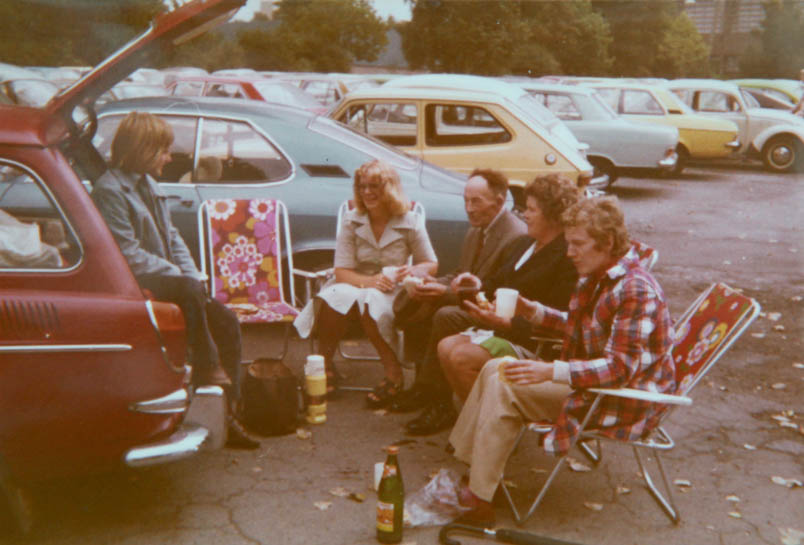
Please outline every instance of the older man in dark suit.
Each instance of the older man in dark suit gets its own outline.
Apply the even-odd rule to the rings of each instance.
[[[473,321],[467,312],[458,306],[457,287],[463,277],[473,275],[483,281],[491,277],[501,264],[504,249],[514,240],[527,232],[525,223],[504,207],[508,189],[508,181],[502,173],[487,169],[477,169],[470,174],[464,192],[465,207],[470,227],[465,237],[458,268],[455,273],[439,278],[437,282],[428,282],[415,288],[413,297],[426,305],[438,307],[431,319],[419,320],[405,326],[406,340],[417,339],[427,339],[426,344],[408,342],[406,348],[408,353],[417,346],[425,347],[424,353],[412,356],[417,360],[417,374],[414,386],[401,394],[390,407],[391,411],[406,412],[418,409],[435,399],[443,399],[445,388],[448,395],[450,390],[439,365],[437,349],[439,340],[473,325]]]

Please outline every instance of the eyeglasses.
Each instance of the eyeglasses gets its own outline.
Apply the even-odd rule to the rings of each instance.
[[[369,192],[376,192],[380,190],[382,184],[376,183],[357,183],[357,189],[359,193],[368,191]]]

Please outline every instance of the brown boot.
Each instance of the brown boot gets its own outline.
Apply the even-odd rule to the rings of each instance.
[[[194,381],[195,384],[200,385],[209,385],[230,386],[233,384],[220,364],[217,363],[207,368],[199,369],[196,371],[198,374]]]

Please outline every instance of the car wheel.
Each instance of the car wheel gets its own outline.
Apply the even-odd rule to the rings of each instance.
[[[686,167],[689,161],[689,153],[685,147],[679,145],[676,150],[678,156],[677,161],[675,167],[671,170],[672,174],[677,176],[681,174]]]
[[[791,136],[785,135],[781,135],[772,138],[766,144],[763,149],[762,156],[765,166],[770,170],[774,172],[791,172],[797,161],[797,141]]]
[[[607,189],[616,181],[618,174],[616,167],[607,159],[596,157],[591,157],[588,159],[593,168],[593,177],[597,177],[603,175],[607,175],[609,179],[606,189]]]

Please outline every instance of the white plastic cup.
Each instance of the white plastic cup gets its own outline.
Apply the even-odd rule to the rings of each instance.
[[[394,283],[396,283],[398,279],[398,275],[399,267],[395,266],[386,266],[382,268],[382,274]]]
[[[409,295],[413,295],[414,290],[417,285],[423,285],[423,280],[419,277],[410,275],[405,277],[402,283]]]
[[[495,311],[498,316],[505,318],[513,318],[515,311],[519,293],[518,290],[507,288],[498,288],[495,292]]]

